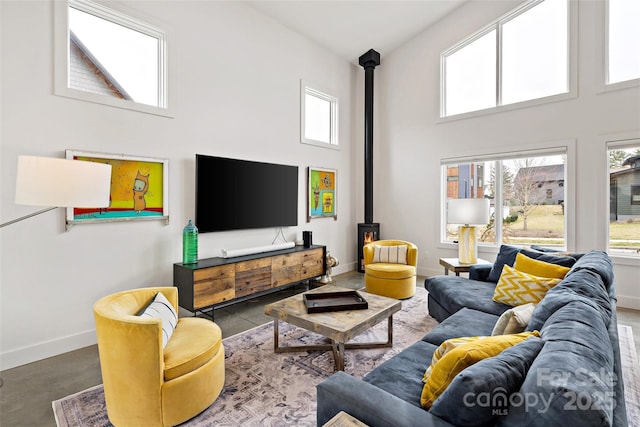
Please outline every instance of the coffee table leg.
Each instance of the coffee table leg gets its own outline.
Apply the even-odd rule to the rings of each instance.
[[[279,341],[278,343],[279,336],[278,323],[279,323],[278,319],[274,319],[274,352],[278,353]]]
[[[344,358],[345,344],[341,342],[334,342],[332,343],[334,359],[335,371],[344,371]]]

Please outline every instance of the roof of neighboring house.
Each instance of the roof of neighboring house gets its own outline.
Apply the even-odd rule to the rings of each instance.
[[[515,178],[515,182],[525,179],[525,178],[533,182],[547,182],[564,181],[564,164],[558,164],[556,165],[549,165],[520,168]]]
[[[71,30],[70,35],[71,49],[75,51],[80,56],[82,60],[113,95],[119,98],[127,100],[132,100],[131,96],[126,91],[82,42]]]
[[[640,155],[635,155],[637,156],[632,156],[626,159],[622,164],[624,166],[629,166],[632,168],[640,168]]]

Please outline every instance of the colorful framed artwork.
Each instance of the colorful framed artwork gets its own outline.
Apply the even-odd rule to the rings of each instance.
[[[79,207],[67,208],[67,226],[84,223],[142,220],[163,220],[168,223],[169,216],[168,209],[168,160],[123,155],[66,150],[66,158],[79,161],[89,161],[110,164],[112,168],[110,198],[109,207],[105,208]]]
[[[337,220],[336,202],[337,198],[337,170],[309,167],[308,170],[308,211],[307,222],[314,218],[322,218],[331,217]]]

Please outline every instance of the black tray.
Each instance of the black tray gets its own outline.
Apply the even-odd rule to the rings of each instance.
[[[368,303],[357,291],[353,290],[354,291],[344,291],[313,293],[307,293],[302,296],[308,313],[315,313],[337,311],[355,310],[368,308]]]

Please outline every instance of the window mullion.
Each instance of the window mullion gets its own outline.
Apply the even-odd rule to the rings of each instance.
[[[502,25],[499,21],[496,26],[496,106],[502,105]]]
[[[503,231],[503,221],[502,208],[504,203],[503,200],[503,176],[502,169],[503,171],[502,161],[497,161],[494,163],[495,173],[495,183],[494,206],[494,222],[495,242],[496,246],[502,244],[503,240],[502,229]]]

